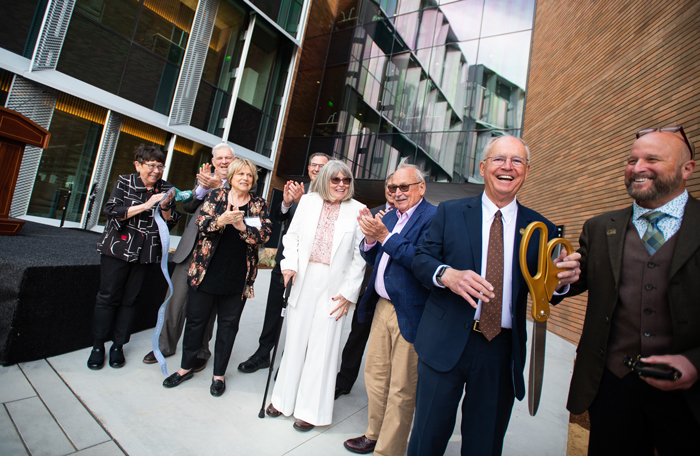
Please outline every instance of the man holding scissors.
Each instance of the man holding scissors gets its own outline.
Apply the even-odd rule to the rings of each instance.
[[[533,221],[544,221],[552,238],[556,227],[537,213],[517,203],[516,194],[526,179],[529,169],[529,151],[523,140],[510,136],[501,136],[490,139],[484,150],[484,159],[479,165],[486,189],[481,196],[445,202],[440,205],[413,263],[414,275],[431,291],[415,339],[415,349],[419,357],[415,419],[408,450],[410,456],[443,455],[454,428],[457,408],[464,392],[462,411],[462,454],[500,455],[515,396],[521,401],[525,392],[523,373],[525,360],[527,287],[519,266],[518,253],[523,230]],[[562,269],[558,289],[579,279],[578,253],[565,256],[563,252],[554,262]],[[538,254],[539,236],[536,232],[528,252],[528,264],[535,271]],[[562,300],[560,295],[553,302]]]
[[[640,130],[628,156],[624,179],[629,195],[635,200],[631,206],[592,218],[585,223],[580,239],[581,281],[571,286],[569,296],[588,290],[587,310],[571,385],[567,407],[574,415],[589,411],[591,426],[589,449],[590,455],[653,455],[655,447],[659,454],[697,454],[700,431],[700,385],[697,381],[700,368],[700,228],[700,202],[688,194],[685,187],[695,168],[694,149],[681,127]],[[663,380],[635,374],[622,362],[625,356],[636,359],[640,354],[644,362],[670,366],[682,375],[676,380]]]

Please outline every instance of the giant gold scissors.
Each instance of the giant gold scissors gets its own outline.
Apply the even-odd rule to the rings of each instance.
[[[540,401],[543,379],[547,325],[550,312],[549,304],[559,280],[556,275],[564,270],[555,265],[552,258],[558,245],[563,245],[569,255],[573,252],[573,248],[569,241],[563,238],[552,239],[548,243],[548,230],[545,224],[541,222],[533,222],[527,226],[521,240],[519,255],[521,270],[528,286],[532,301],[533,331],[530,358],[530,365],[528,389],[528,406],[531,417],[536,414]],[[537,272],[533,277],[527,266],[527,254],[528,246],[532,236],[536,230],[540,230],[540,236],[538,253]]]

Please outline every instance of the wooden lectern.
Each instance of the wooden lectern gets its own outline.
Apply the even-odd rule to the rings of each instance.
[[[0,106],[0,235],[16,235],[24,224],[23,220],[9,219],[9,212],[26,144],[43,148],[47,147],[50,137],[50,133],[18,112]]]

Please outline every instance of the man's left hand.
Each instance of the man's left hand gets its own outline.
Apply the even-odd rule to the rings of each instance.
[[[558,291],[563,287],[579,280],[580,273],[581,273],[579,260],[582,256],[577,252],[567,256],[567,252],[565,248],[562,248],[560,255],[553,262],[558,268],[567,270],[557,274],[557,277],[560,279],[554,291]]]
[[[654,387],[664,391],[681,390],[687,390],[698,380],[698,371],[694,365],[683,355],[658,355],[646,358],[642,358],[641,361],[654,364],[665,364],[677,369],[683,375],[679,379],[674,381],[670,380],[664,380],[645,377],[641,377],[645,382]]]
[[[197,176],[198,181],[201,187],[206,190],[223,187],[222,181],[216,173],[212,174],[212,169],[211,164],[205,163],[201,168]]]

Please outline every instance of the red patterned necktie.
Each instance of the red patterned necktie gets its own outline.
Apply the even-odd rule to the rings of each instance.
[[[482,307],[480,321],[480,328],[484,336],[490,341],[501,332],[503,289],[504,249],[503,236],[503,225],[500,210],[496,212],[490,229],[488,246],[486,279],[494,288],[493,292],[496,296],[487,302],[482,302]]]

